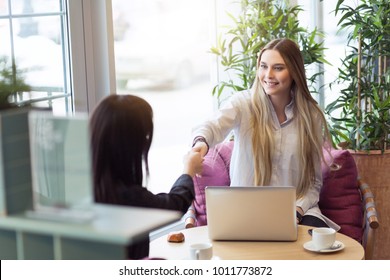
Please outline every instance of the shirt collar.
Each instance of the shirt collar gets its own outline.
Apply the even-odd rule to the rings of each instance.
[[[287,119],[281,124],[279,124],[278,117],[277,119],[276,113],[269,96],[267,94],[268,100],[270,103],[274,121],[276,127],[282,127],[286,125],[292,121],[294,116],[294,111],[295,97],[292,91],[291,93],[291,98],[292,96],[290,103],[287,104],[285,108],[285,112]]]
[[[285,108],[285,113],[287,117],[287,119],[284,123],[288,122],[293,118],[294,114],[294,110],[295,98],[294,94],[291,93],[291,97],[292,97],[290,102]]]

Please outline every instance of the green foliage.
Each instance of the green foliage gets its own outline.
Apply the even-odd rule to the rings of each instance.
[[[345,5],[343,0],[339,0],[334,11],[342,15],[338,25],[340,29],[350,30],[348,41],[349,52],[342,60],[342,64],[339,70],[339,75],[334,83],[340,84],[342,89],[337,99],[326,107],[326,111],[332,123],[330,129],[335,143],[345,142],[348,148],[356,150],[385,150],[389,148],[390,118],[390,2],[386,0],[361,0],[360,5],[353,7]],[[359,57],[359,44],[361,45],[360,50],[361,55]]]
[[[19,70],[14,63],[10,63],[6,57],[1,57],[0,60],[0,109],[4,109],[9,108],[16,106],[15,104],[11,103],[10,98],[20,92],[25,92],[30,91],[30,86],[26,84],[23,75],[22,71]]]
[[[270,41],[277,38],[289,38],[299,43],[304,59],[306,66],[315,63],[327,63],[323,57],[323,42],[318,43],[318,38],[323,38],[323,34],[317,30],[309,31],[299,25],[298,14],[302,9],[298,6],[290,6],[288,0],[239,0],[242,12],[236,17],[230,14],[229,15],[234,24],[227,27],[227,32],[219,36],[217,45],[211,48],[211,52],[217,56],[221,64],[225,69],[229,76],[228,80],[219,82],[213,89],[212,94],[217,96],[219,100],[221,96],[226,90],[241,91],[251,87],[256,75],[256,62],[259,51]],[[317,73],[308,79],[312,82],[308,85],[314,84],[316,77],[323,73]],[[311,91],[316,92],[313,85]]]

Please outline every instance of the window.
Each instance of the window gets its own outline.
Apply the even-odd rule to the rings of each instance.
[[[150,103],[154,110],[155,134],[150,154],[151,178],[147,185],[151,191],[168,191],[173,182],[181,172],[182,164],[182,157],[189,149],[191,129],[213,114],[218,102],[212,97],[211,92],[218,79],[223,79],[226,74],[218,68],[215,57],[209,53],[209,49],[214,44],[219,33],[224,31],[223,25],[232,23],[226,12],[237,13],[239,9],[237,2],[229,0],[200,1],[180,0],[112,0],[113,12],[115,61],[117,94],[134,94],[142,97]],[[325,31],[325,57],[333,65],[324,65],[325,75],[317,87],[330,83],[336,76],[339,57],[343,55],[346,39],[342,33],[336,35],[337,27],[333,11],[338,0],[329,0],[325,4],[318,0],[312,1],[294,1],[304,9],[300,14],[300,22],[310,30],[316,27]],[[317,98],[323,107],[338,95],[334,86],[331,93],[327,87]],[[203,61],[202,75],[197,76],[184,66]]]
[[[324,52],[324,57],[331,65],[327,64],[323,65],[324,76],[317,86],[321,89],[319,99],[321,106],[325,107],[328,104],[336,99],[338,95],[338,89],[337,85],[333,85],[331,89],[327,86],[337,78],[338,72],[338,67],[340,67],[340,59],[345,56],[346,51],[347,37],[344,32],[338,32],[337,24],[340,19],[340,13],[336,17],[334,13],[338,0],[332,0],[322,1],[318,0],[310,1],[299,0],[297,4],[305,10],[300,13],[300,20],[304,26],[308,26],[312,28],[316,27],[324,32],[324,45],[326,49]],[[344,4],[352,6],[356,4],[356,0],[346,0]],[[324,84],[326,87],[321,88]]]
[[[33,88],[31,92],[18,95],[17,102],[23,102],[27,100],[34,100],[35,105],[46,107],[51,106],[56,113],[68,113],[73,111],[70,84],[69,57],[67,23],[67,6],[66,1],[62,0],[55,1],[51,0],[0,0],[0,56],[4,56],[15,62],[17,67],[25,71],[26,82]]]
[[[26,77],[33,87],[31,94],[20,96],[19,101],[33,98],[42,106],[51,105],[56,112],[65,113],[80,111],[90,112],[103,96],[114,93],[138,95],[146,99],[154,108],[155,135],[150,153],[151,177],[147,185],[153,191],[167,191],[182,170],[182,157],[189,149],[191,129],[212,115],[217,103],[211,95],[213,87],[224,74],[218,71],[215,57],[208,52],[215,42],[224,22],[230,21],[226,11],[232,9],[233,0],[147,0],[82,0],[78,1],[56,0],[0,0],[0,54],[14,58],[18,66],[28,69]],[[324,84],[329,83],[337,75],[338,57],[343,55],[346,38],[343,34],[336,34],[337,30],[333,12],[337,0],[314,1],[295,1],[306,10],[301,15],[301,20],[311,27],[317,26],[325,32],[327,49],[325,56],[333,65],[325,65]],[[324,104],[332,101],[337,92],[334,87],[331,94],[325,92]],[[112,27],[113,23],[114,34],[110,34]]]
[[[173,183],[182,172],[183,164],[183,156],[190,150],[191,129],[212,114],[213,110],[212,86],[210,82],[210,64],[213,57],[208,52],[211,46],[210,36],[211,10],[213,1],[203,0],[194,1],[190,0],[112,0],[113,7],[115,63],[118,94],[132,94],[140,96],[150,103],[154,111],[154,137],[149,157],[150,167],[150,177],[146,185],[153,192],[169,191]]]

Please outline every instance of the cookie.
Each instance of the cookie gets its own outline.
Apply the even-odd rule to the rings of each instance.
[[[179,243],[184,242],[185,238],[184,234],[180,232],[171,232],[173,233],[169,233],[167,237],[167,241],[170,242]]]

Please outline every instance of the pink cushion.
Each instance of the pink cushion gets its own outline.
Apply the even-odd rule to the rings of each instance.
[[[212,149],[208,153],[203,163],[203,172],[201,177],[194,177],[195,193],[195,198],[194,205],[196,212],[196,226],[207,225],[206,209],[205,198],[205,186],[230,186],[230,178],[229,174],[230,160],[233,147],[233,141],[229,141],[217,145]]]
[[[320,197],[319,206],[323,214],[331,219],[341,227],[340,232],[349,236],[361,242],[363,233],[363,215],[361,197],[357,182],[357,178],[358,176],[356,164],[351,154],[346,150],[332,150],[331,152],[335,163],[342,167],[338,170],[331,170],[324,164],[322,165],[323,181],[323,186],[321,190]]]

